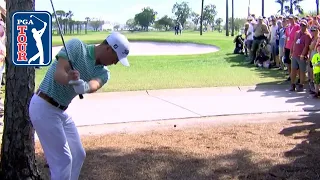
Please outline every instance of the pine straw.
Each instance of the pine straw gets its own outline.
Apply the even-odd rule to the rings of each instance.
[[[171,128],[171,130],[154,130],[151,132],[128,134],[110,134],[98,136],[89,136],[83,137],[83,143],[87,153],[87,157],[82,170],[81,179],[86,180],[155,180],[170,179],[178,180],[235,179],[319,179],[318,172],[320,172],[319,159],[318,153],[320,149],[319,132],[317,132],[318,125],[311,123],[298,121],[299,123],[283,119],[276,122],[252,123],[240,123],[216,126],[218,125],[195,126],[192,128]],[[37,143],[36,150],[39,156],[40,167],[43,167],[44,163],[41,147]],[[47,176],[47,169],[42,169],[43,173]]]

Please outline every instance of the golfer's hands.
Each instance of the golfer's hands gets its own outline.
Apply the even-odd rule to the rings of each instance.
[[[77,79],[79,80],[71,80],[69,81],[69,85],[72,85],[74,89],[74,91],[78,94],[84,94],[90,92],[90,85],[86,82],[81,79]]]
[[[71,80],[76,81],[80,79],[80,73],[76,70],[70,70],[68,73],[68,82],[73,81]]]

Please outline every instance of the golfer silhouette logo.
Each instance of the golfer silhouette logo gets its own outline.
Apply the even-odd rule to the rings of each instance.
[[[33,11],[31,12],[25,11],[14,13],[11,18],[12,26],[12,52],[11,56],[12,61],[15,65],[22,66],[50,66],[52,59],[52,24],[52,18],[50,13],[45,11]]]

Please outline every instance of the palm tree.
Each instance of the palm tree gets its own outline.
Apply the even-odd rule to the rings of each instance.
[[[262,0],[262,16],[264,16],[264,0]]]
[[[226,36],[229,36],[229,23],[228,10],[228,0],[226,0]]]
[[[200,35],[202,35],[203,27],[203,14],[204,4],[204,0],[202,0],[201,10],[200,23]]]
[[[298,4],[304,0],[290,0],[290,2],[289,6],[285,6],[285,8],[284,6],[285,12],[292,14],[293,14],[294,9],[295,10],[298,11],[299,14],[303,14],[303,8]]]
[[[85,23],[85,34],[87,34],[88,22],[89,24],[90,19],[91,18],[87,17],[84,19],[86,20]]]
[[[277,12],[280,12],[282,15],[284,10],[284,5],[287,1],[288,3],[288,0],[276,0],[275,2],[279,4],[280,4],[281,7],[279,11]]]
[[[234,36],[234,0],[232,0],[232,15],[231,24],[232,28],[231,26],[232,30],[231,28],[232,33],[231,31],[231,36]]]
[[[319,15],[319,0],[316,0],[316,5],[317,15]]]

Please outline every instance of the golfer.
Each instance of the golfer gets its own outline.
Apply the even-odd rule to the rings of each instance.
[[[93,93],[102,87],[108,80],[110,76],[108,71],[104,66],[116,64],[120,61],[125,66],[130,66],[127,58],[129,51],[129,42],[125,36],[119,33],[111,33],[100,45],[88,45],[77,39],[73,39],[65,43],[70,59],[68,59],[65,48],[61,49],[56,56],[56,60],[52,63],[38,89],[32,98],[29,107],[29,113],[31,121],[39,138],[41,144],[48,164],[50,169],[51,180],[77,180],[79,176],[86,154],[81,142],[77,129],[73,120],[65,111],[73,98],[80,94]],[[68,60],[71,62],[75,70],[71,70]]]

